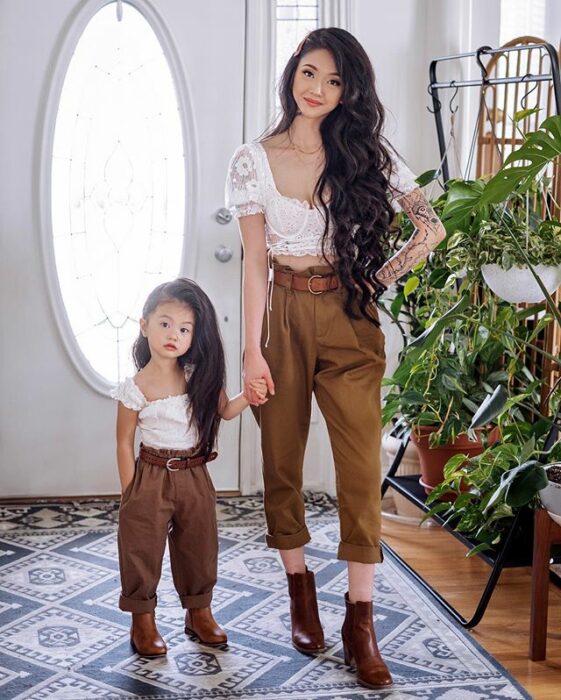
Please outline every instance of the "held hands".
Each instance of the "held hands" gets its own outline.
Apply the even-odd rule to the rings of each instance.
[[[268,365],[260,351],[248,351],[246,350],[244,354],[243,380],[244,388],[244,395],[250,404],[256,406],[261,405],[267,401],[267,392],[271,395],[275,395],[275,388]]]
[[[260,405],[268,401],[267,394],[267,385],[264,379],[260,379],[250,380],[249,383],[250,390],[256,395]],[[250,399],[244,389],[244,395],[247,401],[251,404]]]

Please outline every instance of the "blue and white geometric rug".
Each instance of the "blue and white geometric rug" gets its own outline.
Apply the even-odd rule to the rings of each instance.
[[[376,630],[381,650],[392,671],[395,685],[384,692],[362,689],[343,662],[339,631],[344,617],[345,565],[335,559],[339,528],[332,500],[317,494],[308,499],[308,521],[313,540],[308,549],[308,564],[315,572],[328,650],[315,658],[303,656],[291,647],[285,577],[276,553],[265,546],[262,506],[260,497],[221,499],[218,505],[221,553],[213,610],[229,637],[228,649],[211,649],[186,638],[182,631],[183,614],[173,588],[167,559],[158,594],[157,622],[170,650],[165,658],[147,660],[134,655],[129,644],[129,615],[118,610],[119,581],[116,542],[117,502],[97,499],[87,503],[47,503],[0,506],[0,699],[7,700],[171,699],[216,700],[320,700],[381,698],[439,700],[483,700],[531,697],[467,633],[442,615],[389,556],[377,567],[375,596]]]

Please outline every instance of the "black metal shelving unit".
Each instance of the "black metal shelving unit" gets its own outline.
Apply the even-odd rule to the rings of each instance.
[[[442,107],[438,91],[448,89],[457,90],[469,87],[531,82],[549,82],[553,83],[556,111],[561,115],[561,86],[558,55],[552,45],[545,42],[541,44],[524,45],[495,49],[485,46],[472,52],[437,58],[431,62],[429,71],[430,79],[428,90],[431,95],[441,159],[441,171],[445,184],[449,178],[449,173],[442,117]],[[512,523],[499,548],[493,552],[482,552],[476,555],[491,567],[490,575],[472,617],[466,618],[455,608],[397,553],[389,545],[382,541],[382,548],[391,553],[417,582],[464,628],[470,629],[476,626],[483,617],[503,568],[530,566],[532,562],[533,532],[533,517],[529,508],[520,508],[515,514]],[[481,57],[513,51],[525,51],[531,48],[542,48],[550,59],[550,73],[489,78]],[[430,509],[426,504],[426,495],[423,488],[419,483],[419,475],[398,476],[397,472],[410,438],[410,433],[401,428],[396,431],[401,443],[393,462],[382,483],[382,497],[390,487],[426,512]],[[479,80],[453,80],[441,83],[437,78],[438,63],[466,58],[474,59],[479,67],[481,76]],[[433,519],[467,547],[471,548],[477,544],[456,531],[436,514]],[[547,439],[548,446],[558,438],[559,415]]]
[[[395,551],[386,543],[382,541],[382,548],[393,555],[423,589],[438,601],[455,620],[467,629],[475,627],[483,617],[503,568],[526,566],[531,565],[532,558],[533,519],[529,508],[522,508],[517,511],[500,548],[494,551],[482,552],[476,555],[486,562],[492,569],[479,602],[472,616],[467,619],[455,608]],[[419,482],[419,475],[396,476],[396,474],[409,440],[409,431],[401,439],[401,445],[382,485],[382,497],[390,486],[426,513],[430,508],[426,503],[426,494]],[[477,543],[457,532],[439,516],[435,515],[433,519],[467,547],[472,548]],[[516,539],[516,534],[522,531],[525,533],[522,541]],[[517,549],[512,548],[514,543],[518,545]]]

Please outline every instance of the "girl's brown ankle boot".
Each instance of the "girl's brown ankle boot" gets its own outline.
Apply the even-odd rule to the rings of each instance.
[[[290,612],[292,631],[292,644],[299,651],[306,654],[314,654],[325,650],[325,644],[323,630],[320,622],[316,594],[314,573],[306,569],[305,573],[287,574],[288,586],[290,601]]]
[[[376,639],[373,623],[373,615],[372,602],[366,602],[358,601],[354,604],[350,603],[348,593],[345,594],[346,614],[342,629],[342,637],[345,663],[351,665],[355,663],[357,671],[357,679],[360,684],[369,688],[377,688],[386,687],[392,684],[393,680],[387,666],[380,655]]]

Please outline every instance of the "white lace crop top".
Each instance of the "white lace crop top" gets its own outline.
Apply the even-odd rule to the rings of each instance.
[[[240,146],[236,151],[230,163],[226,186],[226,206],[232,210],[236,218],[259,213],[265,213],[265,232],[268,251],[273,255],[291,255],[300,256],[307,255],[322,256],[321,245],[325,224],[322,210],[297,199],[281,195],[277,190],[266,152],[262,144],[257,141]],[[414,175],[402,160],[395,156],[389,184],[389,192],[393,200],[417,188]]]
[[[190,429],[188,410],[190,401],[187,394],[170,396],[166,398],[148,401],[133,379],[129,377],[119,384],[111,393],[112,397],[121,402],[128,408],[138,412],[138,426],[142,443],[155,448],[187,450],[197,445],[197,431],[193,425]]]

